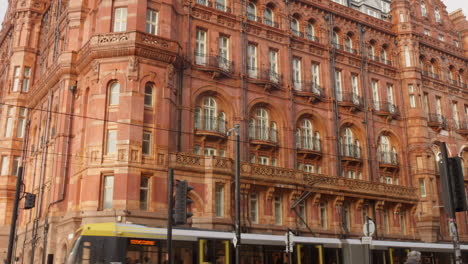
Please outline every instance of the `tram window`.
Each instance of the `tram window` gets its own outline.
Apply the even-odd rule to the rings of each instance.
[[[90,263],[91,257],[91,242],[84,242],[83,245],[82,258],[82,262],[83,264],[87,264]]]
[[[156,244],[152,245],[135,245],[130,244],[127,246],[126,263],[127,264],[152,263],[159,263],[158,260],[158,248]]]

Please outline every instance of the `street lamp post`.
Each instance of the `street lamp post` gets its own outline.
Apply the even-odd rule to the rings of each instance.
[[[234,243],[235,251],[235,264],[239,264],[240,262],[241,239],[240,226],[240,198],[241,200],[240,193],[240,125],[236,124],[233,128],[229,129],[227,133],[228,137],[233,130],[235,134],[235,165],[235,239]]]

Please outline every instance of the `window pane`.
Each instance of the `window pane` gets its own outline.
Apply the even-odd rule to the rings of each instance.
[[[215,203],[216,209],[215,207],[216,212],[215,212],[217,217],[221,217],[225,214],[223,214],[224,198],[224,186],[220,185],[216,185],[215,196]]]
[[[116,152],[116,147],[117,131],[115,130],[108,130],[107,137],[107,147],[106,152],[107,154],[111,154]]]
[[[151,107],[153,104],[153,86],[150,84],[146,84],[145,88],[144,105],[147,106]]]
[[[149,191],[149,178],[147,177],[143,177],[141,178],[140,187],[140,209],[143,210],[148,210]]]
[[[143,135],[142,152],[145,155],[147,155],[151,154],[152,136],[153,135],[149,132],[144,132]]]
[[[1,175],[8,175],[9,163],[9,157],[7,156],[2,156],[1,165]]]
[[[114,180],[114,176],[105,176],[104,179],[103,201],[103,209],[108,209],[112,208],[113,194]]]
[[[118,105],[119,103],[120,83],[112,83],[110,89],[110,93],[109,104],[112,105]]]

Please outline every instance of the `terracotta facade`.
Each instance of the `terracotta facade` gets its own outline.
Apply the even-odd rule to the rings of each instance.
[[[461,12],[448,14],[440,0],[425,3],[424,11],[419,1],[392,0],[390,21],[384,21],[331,1],[225,1],[163,1],[89,0],[85,1],[11,1],[0,36],[0,79],[1,97],[0,258],[5,254],[15,190],[17,161],[22,157],[24,169],[24,190],[37,195],[36,208],[20,211],[17,250],[20,263],[39,263],[44,248],[61,264],[70,248],[74,231],[84,223],[118,221],[165,227],[167,214],[167,168],[175,168],[175,179],[186,179],[194,189],[191,193],[193,214],[189,226],[217,230],[231,230],[234,216],[233,189],[234,137],[225,135],[236,123],[241,125],[242,229],[246,232],[282,234],[289,227],[306,236],[361,237],[364,216],[375,218],[378,239],[436,242],[451,241],[439,191],[440,184],[436,161],[440,152],[437,142],[447,142],[451,156],[461,156],[468,169],[468,73],[468,23]],[[305,190],[314,193],[301,207],[308,229],[289,208]],[[468,243],[468,218],[459,212],[458,222],[461,241]]]

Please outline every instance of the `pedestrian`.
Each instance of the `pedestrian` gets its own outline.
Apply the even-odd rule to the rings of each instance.
[[[417,251],[410,251],[407,256],[407,260],[406,260],[405,264],[420,264],[421,262],[421,253]]]

